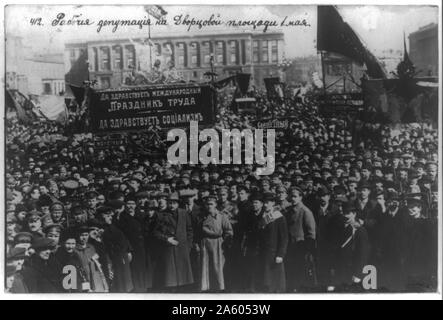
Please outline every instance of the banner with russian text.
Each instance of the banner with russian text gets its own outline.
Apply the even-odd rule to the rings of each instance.
[[[190,121],[198,121],[200,125],[206,126],[214,124],[214,90],[208,85],[187,85],[149,86],[99,90],[92,90],[89,102],[92,130],[96,133],[102,133],[120,131],[131,131],[148,130],[157,127],[163,129],[189,126]]]

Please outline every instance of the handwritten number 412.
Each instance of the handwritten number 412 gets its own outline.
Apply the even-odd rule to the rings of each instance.
[[[38,17],[40,18],[31,18],[30,20],[30,24],[33,25],[42,26],[42,18]]]

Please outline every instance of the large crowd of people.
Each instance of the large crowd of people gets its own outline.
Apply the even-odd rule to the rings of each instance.
[[[319,114],[316,99],[291,97],[273,101],[256,89],[256,109],[260,117],[284,117],[291,120],[289,128],[277,130],[275,170],[270,176],[255,175],[256,165],[171,165],[166,159],[167,144],[160,138],[163,133],[129,133],[123,145],[106,148],[96,147],[93,134],[86,132],[74,133],[55,123],[22,124],[18,119],[7,119],[6,153],[7,291],[15,293],[92,292],[239,292],[243,293],[322,292],[361,292],[368,290],[395,292],[418,292],[435,291],[437,286],[438,132],[435,128],[408,124],[392,127],[385,124],[349,121],[340,117],[324,117]],[[221,89],[218,98],[217,128],[252,128],[256,115],[234,113],[230,107],[232,96]]]

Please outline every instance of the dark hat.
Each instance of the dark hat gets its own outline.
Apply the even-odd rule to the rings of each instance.
[[[114,209],[119,209],[125,205],[125,202],[121,201],[122,200],[112,199],[114,200],[109,200],[107,203],[108,206]]]
[[[150,193],[147,191],[139,191],[141,192],[137,192],[135,195],[136,198],[148,198],[150,197]]]
[[[275,201],[275,194],[270,192],[267,192],[263,194],[263,200],[264,202],[269,201]]]
[[[33,238],[32,234],[28,232],[18,232],[14,237],[14,242],[15,244],[20,243],[31,243]]]
[[[63,203],[59,202],[61,201],[55,201],[57,202],[53,202],[50,207],[51,211],[54,207],[61,207],[63,210],[64,206]]]
[[[90,229],[91,230],[95,228],[101,229],[102,228],[105,226],[104,223],[95,218],[88,220],[87,224]]]
[[[87,199],[91,199],[95,198],[99,195],[98,192],[94,191],[89,191],[85,193],[86,200]]]
[[[39,197],[38,203],[40,207],[46,206],[50,206],[52,203],[52,198],[47,195],[44,194]]]
[[[79,235],[83,233],[89,233],[91,229],[91,226],[88,224],[84,224],[86,225],[82,225],[76,228],[77,235]]]
[[[251,194],[250,199],[252,201],[259,201],[263,202],[263,195],[261,193],[255,192]]]
[[[7,260],[10,261],[15,260],[22,259],[26,257],[26,249],[24,248],[19,247],[15,247],[11,249],[7,255]]]
[[[323,186],[319,188],[317,192],[317,195],[320,197],[327,195],[331,194],[330,193],[329,189]]]
[[[55,247],[55,242],[51,239],[46,238],[42,237],[38,237],[34,239],[33,239],[31,247],[37,251],[42,251],[47,249],[51,249]]]
[[[40,220],[41,218],[41,213],[37,211],[34,210],[32,211],[28,213],[27,212],[26,218],[25,216],[26,221],[33,221]]]
[[[357,211],[357,210],[356,206],[352,203],[347,203],[343,208],[344,214],[347,214],[352,212],[356,213]]]
[[[422,205],[422,201],[421,199],[413,198],[406,198],[407,204],[407,205],[412,207],[415,206],[420,206]]]
[[[348,203],[349,200],[348,199],[345,195],[339,194],[341,195],[336,196],[334,200],[334,201],[339,202],[344,204]]]
[[[358,190],[359,188],[360,190],[365,188],[371,190],[372,188],[372,187],[369,182],[363,181],[365,182],[361,182],[358,186]]]
[[[61,225],[59,224],[49,224],[43,228],[43,232],[46,234],[52,231],[57,231],[55,232],[61,233],[62,229],[63,229]]]
[[[149,200],[145,203],[145,207],[149,209],[149,208],[152,209],[157,208],[158,206],[158,204],[156,200]]]

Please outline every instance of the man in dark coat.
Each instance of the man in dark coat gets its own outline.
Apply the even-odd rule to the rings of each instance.
[[[159,240],[155,237],[154,233],[158,223],[158,204],[156,200],[148,200],[145,204],[145,209],[146,214],[144,218],[143,224],[145,244],[146,254],[146,262],[147,288],[152,289],[154,285],[154,280],[155,272],[159,256]]]
[[[190,255],[191,261],[192,271],[194,278],[195,288],[197,291],[200,285],[201,267],[200,240],[201,242],[202,237],[200,225],[203,220],[204,216],[204,210],[200,206],[195,203],[195,201],[197,194],[197,190],[187,189],[179,191],[179,195],[182,200],[181,208],[187,212],[191,219],[192,226],[193,232],[193,242]]]
[[[121,213],[120,218],[116,223],[116,225],[124,234],[128,240],[132,248],[132,260],[130,264],[131,270],[132,280],[134,287],[134,292],[146,292],[147,287],[146,262],[146,253],[144,237],[143,233],[144,233],[142,222],[135,216],[135,199],[128,199],[126,203],[126,209]]]
[[[54,241],[46,238],[36,238],[33,242],[31,247],[36,251],[29,260],[27,264],[23,267],[22,274],[24,282],[30,293],[53,293],[62,292],[62,280],[60,270],[61,270],[60,265],[57,260],[53,257],[51,253],[54,247]]]
[[[404,280],[402,276],[403,249],[402,247],[405,234],[404,223],[404,217],[406,213],[404,208],[400,208],[400,200],[397,195],[392,195],[387,199],[385,212],[383,212],[380,218],[380,261],[381,261],[378,274],[379,283],[379,287],[392,292],[400,291],[404,289]]]
[[[368,265],[370,246],[366,229],[357,220],[357,215],[358,209],[351,204],[345,206],[344,213],[343,226],[341,234],[341,245],[336,255],[337,263],[337,276],[336,280],[341,286],[342,290],[354,290],[361,287],[362,281],[364,276],[363,271],[364,266]]]
[[[406,290],[412,292],[426,292],[435,291],[437,284],[437,264],[438,240],[437,223],[433,220],[424,217],[422,213],[422,201],[418,199],[413,198],[407,200],[407,213],[404,220],[404,236],[403,251],[404,267],[403,267],[405,278]]]
[[[339,245],[339,231],[341,227],[342,218],[337,207],[332,202],[330,198],[330,191],[324,187],[318,190],[318,201],[315,203],[313,212],[317,227],[316,232],[317,243],[315,256],[317,269],[318,280],[320,285],[330,288],[332,285],[332,275],[335,268],[333,261],[334,253]]]
[[[313,257],[315,247],[316,231],[316,225],[314,217],[310,209],[303,204],[303,191],[298,187],[292,187],[290,191],[290,198],[292,205],[286,210],[286,217],[289,233],[289,239],[286,268],[287,274],[287,289],[294,292],[303,287],[316,285],[315,271]]]
[[[172,291],[183,289],[184,286],[193,284],[194,281],[190,259],[190,249],[192,245],[193,238],[193,234],[191,218],[183,209],[179,209],[179,197],[177,193],[172,193],[168,199],[168,210],[163,212],[159,213],[158,222],[153,235],[160,241],[159,254],[159,259],[155,278],[158,282],[158,286],[162,288],[167,288]]]
[[[266,193],[263,195],[264,207],[264,211],[259,223],[259,264],[261,268],[260,277],[260,283],[262,288],[265,292],[278,293],[285,292],[286,284],[284,262],[288,241],[288,231],[285,217],[278,211],[274,209],[275,201],[275,196],[271,193]]]
[[[113,208],[106,206],[102,206],[97,209],[97,213],[101,221],[103,221],[105,225],[102,237],[103,243],[112,263],[113,269],[113,281],[109,292],[130,292],[134,289],[133,285],[130,267],[130,263],[132,259],[132,255],[131,253],[132,249],[129,242],[122,231],[113,224]]]

